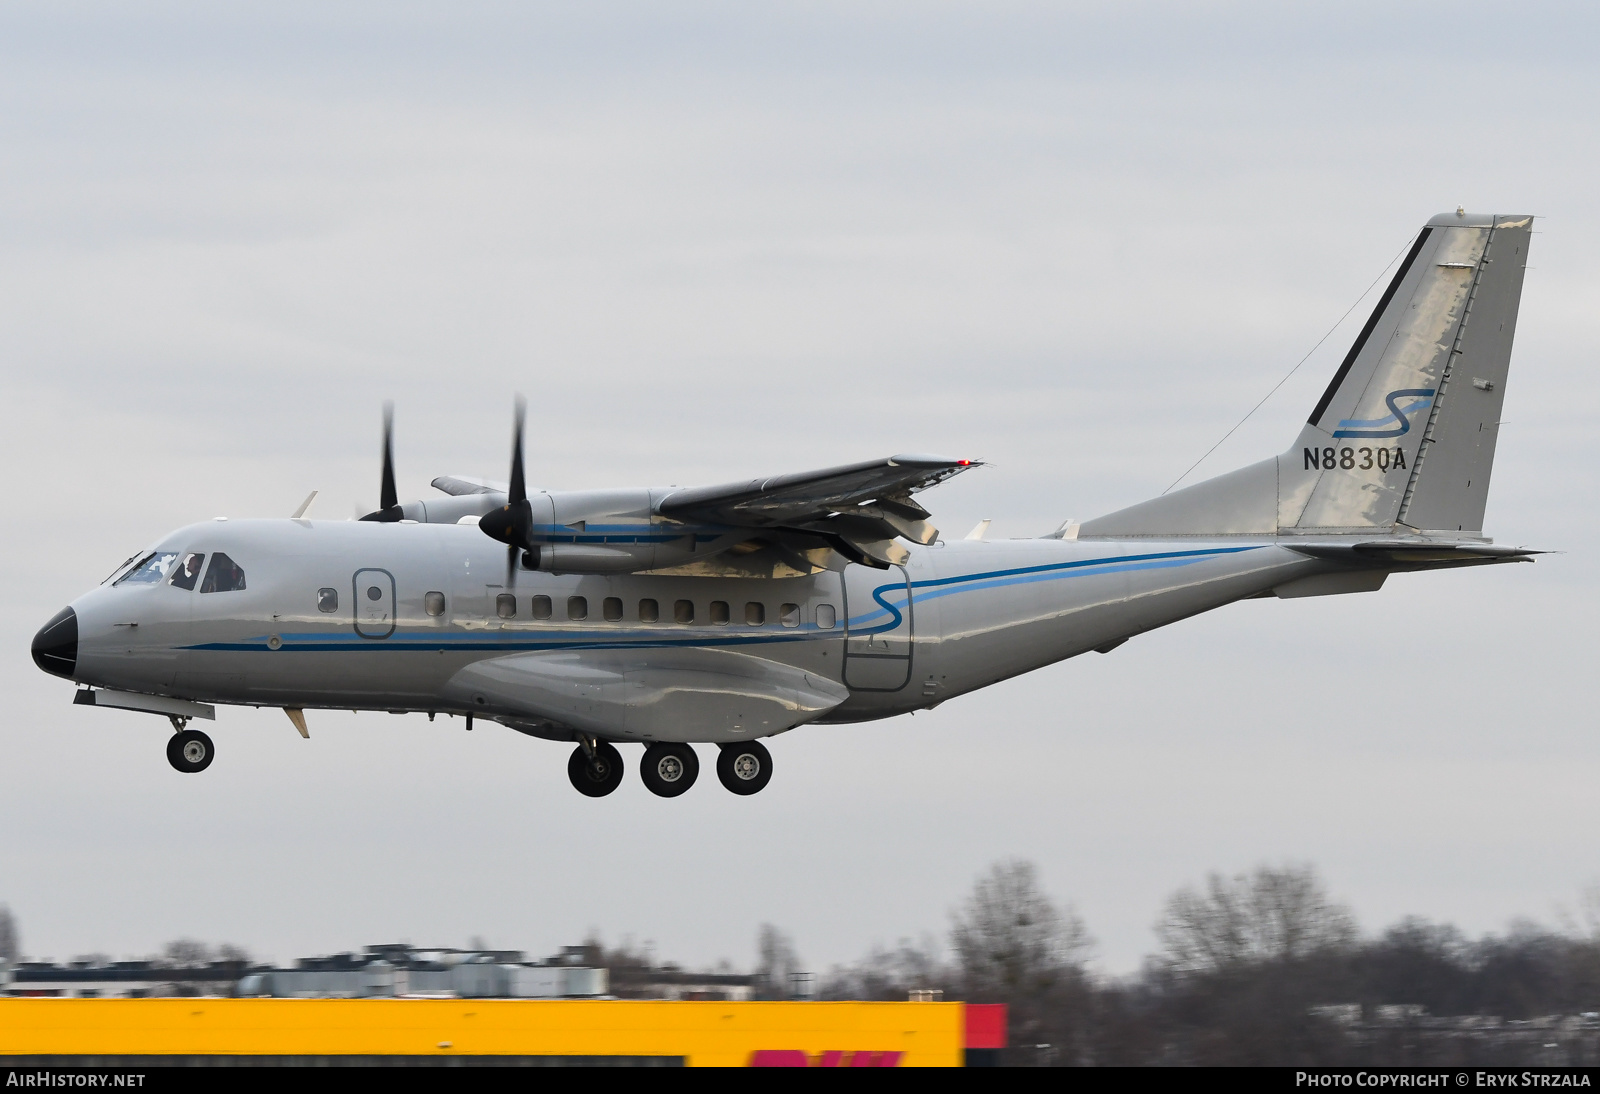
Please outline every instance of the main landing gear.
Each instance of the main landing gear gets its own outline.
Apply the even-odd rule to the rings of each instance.
[[[691,745],[679,743],[656,743],[645,750],[640,767],[641,779],[650,791],[661,797],[675,797],[687,791],[696,780],[699,770],[698,757]]]
[[[692,744],[659,741],[646,747],[640,765],[641,782],[656,796],[671,798],[685,793],[696,781],[699,771],[699,758]],[[622,757],[612,744],[590,737],[581,739],[568,760],[568,774],[574,788],[587,797],[607,796],[620,785],[623,775]],[[749,742],[721,745],[716,767],[719,780],[727,789],[742,796],[753,795],[767,786],[772,774],[772,756],[760,742]]]
[[[752,795],[763,789],[771,779],[772,761],[769,751],[757,741],[722,745],[717,762],[717,771],[719,779],[727,790],[740,795]]]
[[[589,738],[582,740],[569,759],[568,768],[569,779],[579,792],[590,797],[601,797],[609,794],[619,786],[623,776],[624,767],[621,756],[610,743]]]
[[[197,773],[206,769],[214,759],[214,746],[209,736],[198,730],[181,729],[174,733],[167,744],[167,757],[173,769],[185,773]]]

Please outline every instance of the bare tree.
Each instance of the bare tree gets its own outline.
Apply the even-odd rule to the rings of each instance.
[[[1041,888],[1034,865],[1021,859],[995,863],[977,880],[969,897],[953,915],[951,938],[956,957],[959,989],[968,1001],[1007,1003],[1012,1045],[1006,1059],[1011,1064],[1072,1064],[1093,1061],[1089,1043],[1094,991],[1082,965],[1091,941],[1082,922],[1069,906],[1057,906]]]
[[[1311,866],[1285,866],[1276,868],[1261,866],[1250,874],[1240,874],[1229,880],[1212,873],[1203,890],[1187,885],[1172,895],[1155,930],[1164,948],[1164,964],[1178,972],[1210,972],[1263,961],[1295,961],[1316,953],[1348,948],[1358,936],[1349,909],[1330,900]]]
[[[789,998],[792,994],[792,977],[800,971],[799,962],[791,938],[770,923],[763,923],[759,928],[757,941],[758,955],[757,975],[763,978],[766,986],[764,994],[771,998]]]
[[[1600,880],[1596,880],[1585,887],[1580,895],[1579,910],[1581,929],[1595,944],[1600,944]]]
[[[215,959],[214,951],[207,945],[194,939],[184,938],[169,942],[164,946],[161,955],[155,962],[163,967],[178,968],[197,968],[205,966]]]
[[[20,953],[20,937],[15,918],[8,905],[0,904],[0,965],[10,965],[15,963]]]
[[[893,950],[877,946],[863,959],[854,965],[833,967],[820,985],[817,996],[828,999],[906,1000],[911,991],[932,989],[953,992],[955,973],[940,959],[938,942],[930,936],[925,936],[919,944],[903,938]]]
[[[1067,974],[1078,974],[1089,940],[1083,923],[1070,908],[1057,908],[1039,886],[1035,865],[1022,859],[996,863],[977,882],[963,906],[953,916],[951,937],[964,987],[972,998],[1000,1001],[1032,995],[1052,987]]]

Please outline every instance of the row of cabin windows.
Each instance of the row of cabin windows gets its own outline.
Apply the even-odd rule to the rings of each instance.
[[[673,603],[672,616],[675,624],[690,625],[696,622],[696,606],[692,600],[680,599]],[[554,603],[551,597],[541,594],[531,597],[530,614],[534,620],[548,620],[554,617]],[[660,603],[651,597],[638,600],[637,621],[651,624],[661,621]],[[728,601],[714,600],[708,606],[708,620],[712,625],[725,626],[732,622],[732,613]],[[571,596],[566,599],[566,618],[574,622],[589,619],[588,597]],[[601,606],[602,618],[608,622],[623,622],[625,612],[623,599],[616,597],[605,597]],[[754,628],[767,623],[767,608],[762,602],[746,602],[743,612],[744,623]],[[510,593],[501,593],[496,596],[496,613],[500,619],[514,619],[517,614],[517,597]],[[798,604],[784,603],[779,606],[778,620],[782,626],[793,628],[801,625],[801,609]],[[833,629],[837,622],[836,609],[831,604],[817,605],[816,619],[819,629]]]
[[[531,597],[530,614],[534,620],[548,620],[554,617],[554,604],[550,596],[541,594]],[[571,596],[566,599],[566,619],[573,621],[583,621],[589,618],[588,597]],[[732,617],[729,602],[715,599],[709,603],[708,617],[711,624],[721,626],[730,624]],[[681,599],[673,603],[673,619],[677,624],[690,625],[697,619],[694,601]],[[643,623],[658,623],[661,617],[658,600],[643,597],[638,603],[637,620]],[[764,626],[767,620],[766,606],[760,602],[747,602],[744,606],[744,624],[753,627]],[[496,595],[496,615],[503,620],[517,617],[517,597],[510,592]],[[608,622],[621,622],[624,617],[624,602],[619,597],[605,597],[602,602],[602,618]],[[801,610],[798,604],[784,603],[779,606],[778,620],[783,627],[794,628],[801,625]],[[443,592],[432,591],[424,595],[424,609],[429,616],[442,616],[447,606]],[[833,629],[837,624],[837,614],[834,605],[822,604],[816,607],[816,622],[819,629]],[[338,611],[338,598],[336,589],[324,588],[318,591],[318,609],[326,614]]]

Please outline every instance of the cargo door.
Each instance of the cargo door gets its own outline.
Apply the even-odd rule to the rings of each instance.
[[[911,674],[913,646],[913,614],[911,589],[908,575],[903,567],[895,566],[882,570],[852,564],[844,571],[845,603],[847,623],[844,682],[851,690],[874,691],[898,691],[907,685]]]

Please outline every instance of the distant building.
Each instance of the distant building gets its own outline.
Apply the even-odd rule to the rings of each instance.
[[[609,990],[607,969],[570,964],[557,957],[548,962],[529,962],[522,951],[459,950],[448,948],[420,948],[403,944],[371,945],[363,951],[300,960],[290,969],[252,969],[238,980],[237,995],[294,998],[451,997],[470,998],[575,998],[607,996]]]
[[[658,967],[631,965],[612,967],[612,992],[615,998],[635,999],[745,1001],[755,998],[760,977],[742,974],[690,972],[673,965]]]
[[[759,998],[806,998],[805,985],[791,984],[788,991],[775,994],[761,976],[721,972],[692,972],[671,964],[658,967],[626,960],[607,969],[599,946],[570,946],[544,961],[530,961],[523,951],[415,947],[399,943],[369,945],[358,951],[299,959],[288,967],[246,966],[239,962],[219,962],[196,968],[177,968],[150,961],[90,962],[24,962],[0,973],[0,994],[13,996],[108,997],[229,996],[295,998],[599,998],[743,1001]]]
[[[108,962],[76,961],[65,964],[45,962],[21,962],[11,966],[0,978],[0,994],[12,996],[80,998],[137,998],[167,996],[231,995],[245,967],[239,962],[219,962],[196,968],[172,967],[149,961],[126,961]]]

